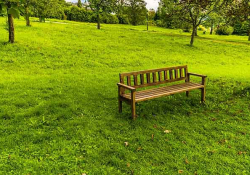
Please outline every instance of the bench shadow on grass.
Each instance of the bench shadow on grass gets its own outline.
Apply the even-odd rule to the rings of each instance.
[[[204,109],[205,105],[200,103],[200,94],[196,93],[194,93],[189,97],[185,97],[187,96],[183,93],[184,94],[177,94],[150,100],[141,102],[136,104],[136,109],[137,119],[141,118],[141,119],[145,120],[160,119],[164,118],[166,119],[174,115],[175,116],[185,116],[189,117],[194,111],[198,112],[202,112],[206,109]],[[130,105],[129,105],[124,102],[123,103],[123,111],[122,113],[116,112],[117,116],[117,118],[124,120],[132,120],[131,109]],[[118,110],[118,103],[117,105],[117,112]]]

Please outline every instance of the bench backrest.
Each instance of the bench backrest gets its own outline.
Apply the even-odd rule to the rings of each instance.
[[[122,83],[133,87],[138,88],[156,85],[172,82],[181,81],[181,80],[185,80],[187,79],[188,69],[186,64],[185,66],[169,67],[165,68],[148,70],[140,71],[125,73],[121,73],[120,76],[120,83]]]

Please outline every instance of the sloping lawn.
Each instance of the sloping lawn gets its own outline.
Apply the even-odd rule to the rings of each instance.
[[[190,39],[189,34],[183,33],[178,30],[173,30],[151,27],[149,32],[145,31],[146,26],[112,25],[102,25],[102,30],[96,30],[95,24],[71,22],[67,24],[33,22],[31,27],[25,27],[24,20],[16,20],[16,43],[12,45],[7,43],[8,37],[5,27],[5,18],[0,18],[0,151],[0,174],[97,174],[179,174],[250,174],[250,53],[250,44],[245,37],[232,36],[226,37],[203,35],[195,39],[194,48],[188,45]],[[138,118],[135,122],[131,120],[130,106],[124,105],[123,114],[118,114],[117,92],[118,74],[124,72],[157,68],[188,64],[190,72],[208,75],[206,105],[200,104],[200,91],[193,91],[189,98],[182,94],[152,100],[140,103],[136,106]],[[164,133],[165,129],[172,132]],[[128,147],[123,143],[128,141]]]

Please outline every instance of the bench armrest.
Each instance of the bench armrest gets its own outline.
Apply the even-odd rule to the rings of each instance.
[[[201,84],[205,86],[206,82],[207,75],[206,77],[206,75],[202,75],[194,73],[188,73],[188,76],[186,81],[188,81],[189,83],[190,79],[190,75],[197,76],[197,77],[201,77],[202,79],[202,80]]]
[[[205,78],[208,77],[206,75],[202,75],[194,73],[188,73],[189,77],[191,75]]]
[[[136,90],[136,88],[129,86],[126,85],[121,83],[116,84],[119,86],[117,87],[121,87],[129,90],[133,92],[137,91]]]

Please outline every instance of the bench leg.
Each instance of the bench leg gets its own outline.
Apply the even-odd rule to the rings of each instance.
[[[186,91],[186,96],[189,97],[189,91]]]
[[[135,92],[131,92],[131,107],[132,117],[135,121],[136,117],[136,107],[135,102],[136,104],[135,97]]]
[[[122,100],[118,99],[119,112],[120,113],[122,113]]]
[[[135,121],[136,117],[136,107],[135,102],[131,102],[131,107],[132,117]]]
[[[206,92],[205,88],[202,88],[201,91],[201,101],[204,102],[205,102],[205,98]]]

